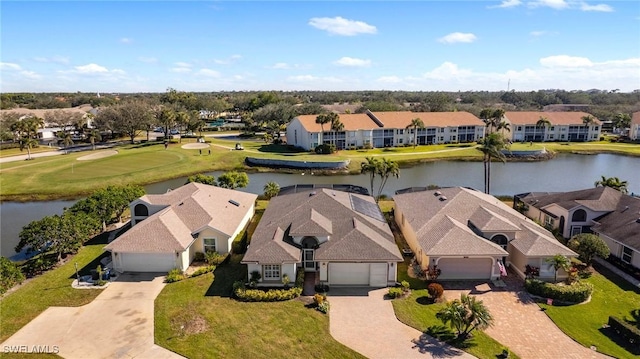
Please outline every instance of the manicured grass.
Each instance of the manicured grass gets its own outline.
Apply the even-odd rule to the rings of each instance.
[[[608,322],[608,317],[612,315],[621,318],[631,318],[630,311],[640,308],[640,289],[634,287],[614,274],[603,268],[598,268],[599,273],[595,273],[589,278],[584,280],[594,285],[595,289],[589,302],[584,304],[568,306],[549,306],[545,304],[539,304],[562,331],[581,344],[587,347],[596,346],[598,351],[617,358],[638,358],[614,342],[609,335],[609,330],[603,330],[602,326]]]
[[[22,151],[21,152],[19,148],[13,148],[9,149],[4,149],[0,150],[0,158],[4,157],[24,155],[27,155],[28,153],[26,149]],[[31,150],[31,154],[43,152],[46,152],[58,150],[58,148],[56,147],[40,146],[39,147],[33,148]]]
[[[548,149],[557,152],[582,153],[609,153],[633,156],[640,156],[640,144],[618,143],[613,143],[606,141],[597,141],[595,142],[551,142],[539,143]]]
[[[63,265],[32,279],[14,292],[4,296],[0,302],[1,323],[0,328],[0,343],[5,340],[50,306],[79,306],[90,303],[102,290],[78,290],[71,287],[75,272],[74,263],[78,263],[78,268],[83,268],[91,263],[103,253],[104,244],[85,245],[76,255]]]
[[[443,303],[427,304],[422,304],[428,295],[428,292],[424,289],[417,290],[413,289],[409,297],[401,299],[396,299],[392,302],[397,318],[404,323],[423,332],[430,328],[438,332],[446,332],[442,325],[442,322],[435,317],[436,313],[445,306]],[[472,332],[473,337],[465,343],[463,350],[479,358],[494,359],[500,354],[505,347],[481,331]],[[517,356],[512,352],[510,358],[517,358]]]
[[[166,286],[155,301],[155,343],[189,358],[278,358],[282,357],[347,358],[363,358],[358,354],[334,340],[329,333],[329,316],[312,309],[306,308],[301,300],[267,303],[245,303],[229,298],[233,281],[242,278],[246,279],[246,266],[237,264],[238,258],[232,258],[229,264],[218,267],[214,273],[173,283]]]

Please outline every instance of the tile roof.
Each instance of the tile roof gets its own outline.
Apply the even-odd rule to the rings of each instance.
[[[382,122],[384,126],[380,127],[368,114],[340,114],[339,117],[344,126],[344,131],[369,130],[382,128],[393,129],[397,128],[402,129],[407,127],[413,119],[420,118],[427,127],[468,126],[472,125],[479,126],[485,126],[482,121],[472,114],[464,111],[450,112],[419,112],[398,111],[394,112],[374,112],[373,115]],[[297,117],[305,129],[310,132],[321,132],[321,125],[314,123],[318,115],[302,115]],[[325,132],[330,129],[330,125],[324,125]]]
[[[593,116],[584,112],[544,112],[522,111],[514,112],[516,111],[510,111],[505,113],[505,117],[513,124],[518,125],[535,125],[540,118],[541,117],[545,117],[550,121],[552,125],[583,125],[582,117],[587,116]],[[600,125],[600,121],[596,119],[595,123]]]
[[[402,261],[401,257],[390,229],[387,223],[358,212],[352,208],[351,196],[356,196],[363,200],[376,205],[372,197],[355,194],[329,189],[317,189],[273,197],[254,233],[247,251],[243,259],[243,263],[280,263],[292,261],[300,261],[300,248],[290,240],[292,236],[323,236],[323,232],[329,234],[329,240],[321,244],[315,251],[315,259],[322,260]],[[304,232],[307,225],[309,232]]]
[[[181,251],[187,248],[193,241],[193,235],[209,227],[230,236],[234,233],[255,202],[258,195],[197,183],[190,183],[175,190],[159,195],[145,195],[133,203],[144,203],[166,207],[151,215],[143,221],[139,222],[128,231],[106,246],[106,250],[121,252],[148,252],[163,253]],[[232,204],[230,200],[234,201],[238,206]]]
[[[434,190],[401,194],[394,196],[395,205],[403,214],[408,224],[412,226],[420,244],[427,255],[501,255],[505,253],[500,247],[475,233],[466,223],[471,222],[477,227],[489,232],[515,232],[515,238],[510,243],[519,249],[525,250],[529,256],[547,256],[559,253],[575,256],[574,252],[560,244],[549,231],[536,225],[529,219],[492,196],[468,188],[453,187]],[[447,200],[440,200],[444,196]]]

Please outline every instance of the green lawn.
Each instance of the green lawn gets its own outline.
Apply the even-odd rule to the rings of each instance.
[[[329,333],[329,316],[312,309],[306,308],[301,300],[267,303],[245,303],[229,298],[233,281],[246,277],[246,266],[238,264],[239,258],[232,258],[229,264],[222,265],[213,273],[167,285],[156,299],[155,306],[155,343],[189,358],[278,358],[282,357],[347,358],[363,358],[358,354],[334,340]]]
[[[50,306],[79,306],[90,303],[102,290],[78,290],[71,287],[75,272],[74,263],[78,263],[78,268],[83,268],[88,265],[94,269],[93,262],[102,255],[104,244],[85,245],[76,255],[63,265],[40,276],[34,278],[13,293],[4,296],[0,302],[1,323],[0,328],[0,343],[5,340]],[[89,270],[88,266],[85,271]]]
[[[442,327],[442,322],[435,317],[436,313],[445,305],[441,303],[431,304],[421,304],[428,295],[427,289],[412,289],[412,293],[409,297],[401,299],[396,299],[392,302],[396,315],[400,321],[423,332],[430,328],[436,332],[448,332]],[[495,359],[496,355],[500,354],[505,347],[481,331],[473,331],[473,336],[462,348],[467,352],[481,359]],[[518,358],[513,352],[509,358]],[[399,265],[398,270],[401,269]]]
[[[22,151],[18,148],[12,148],[10,149],[4,149],[0,150],[0,158],[4,157],[24,155],[27,155],[28,153],[26,149]],[[31,154],[43,152],[46,152],[58,150],[58,148],[56,147],[40,146],[39,147],[33,148],[31,150]]]
[[[618,345],[607,335],[609,331],[603,331],[602,326],[607,323],[610,315],[630,318],[630,312],[635,309],[640,309],[640,289],[634,287],[614,274],[603,268],[597,268],[601,273],[595,273],[585,281],[593,284],[595,289],[590,302],[584,304],[569,306],[549,306],[545,304],[540,305],[561,330],[585,347],[596,346],[598,351],[617,358],[638,358]]]
[[[557,152],[582,153],[609,153],[633,156],[640,156],[640,144],[617,143],[613,143],[606,141],[597,141],[593,142],[573,142],[569,143],[565,142],[550,142],[540,143],[550,150]]]

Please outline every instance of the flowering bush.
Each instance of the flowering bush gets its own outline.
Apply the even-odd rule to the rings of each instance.
[[[526,265],[524,274],[525,274],[527,278],[532,279],[536,278],[534,277],[539,277],[540,273],[540,269],[539,267],[535,267],[530,265]]]

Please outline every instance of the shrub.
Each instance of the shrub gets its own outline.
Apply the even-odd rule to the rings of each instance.
[[[333,154],[336,150],[335,145],[331,144],[321,144],[315,148],[315,153],[318,154]]]
[[[246,289],[243,285],[241,286],[234,284],[234,294],[239,300],[251,302],[262,302],[283,301],[293,299],[299,297],[302,292],[302,288],[295,287],[288,289],[271,289],[266,291],[258,289]]]
[[[222,263],[227,258],[228,254],[221,254],[214,251],[206,251],[205,256],[205,260],[209,265],[213,265],[216,266]]]
[[[543,297],[566,302],[577,303],[585,302],[593,292],[593,286],[589,283],[577,282],[571,285],[558,285],[534,279],[527,279],[525,282],[525,289],[531,294]]]
[[[103,286],[107,284],[108,282],[108,281],[101,279],[97,281],[93,284],[96,286]]]
[[[7,258],[5,257],[0,257],[0,295],[6,293],[6,291],[15,285],[15,284],[22,283],[25,279],[23,274],[16,264]]]
[[[401,283],[402,289],[404,292],[408,292],[410,290],[410,286],[409,282],[405,281],[402,281]]]
[[[321,312],[325,314],[329,312],[329,310],[330,306],[328,301],[324,301],[321,305],[318,305],[316,309]]]
[[[608,325],[619,335],[631,344],[634,345],[635,343],[636,350],[640,352],[640,329],[634,326],[619,318],[613,316],[609,316]]]
[[[237,235],[232,243],[232,252],[235,254],[242,254],[246,252],[248,244],[248,235],[245,228]]]
[[[190,277],[196,277],[207,273],[212,272],[216,269],[216,266],[212,265],[209,265],[209,266],[198,268],[195,272],[190,275]]]
[[[313,297],[314,302],[316,306],[319,306],[326,301],[326,295],[320,294],[321,293],[316,293]]]
[[[297,275],[295,285],[296,287],[303,288],[304,283],[305,273],[300,267],[297,272]]]
[[[168,283],[172,283],[180,281],[186,278],[181,270],[176,268],[169,271],[166,277],[165,282]]]
[[[194,261],[199,262],[204,262],[205,260],[205,253],[203,252],[196,252],[194,256]]]
[[[23,266],[23,270],[27,277],[32,277],[40,274],[47,270],[53,268],[57,262],[55,258],[41,254],[35,257],[28,260]]]
[[[431,283],[427,286],[427,290],[430,296],[430,297],[434,299],[434,301],[437,301],[442,298],[443,294],[444,294],[444,290],[441,284],[437,283]]]
[[[283,274],[282,279],[283,280],[281,280],[285,288],[288,288],[290,281],[289,276],[287,274]]]
[[[394,299],[400,297],[404,294],[404,292],[402,288],[394,287],[388,289],[388,297]]]

